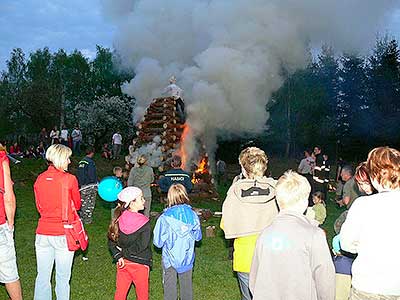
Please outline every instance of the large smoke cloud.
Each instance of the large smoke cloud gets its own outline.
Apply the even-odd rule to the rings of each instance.
[[[398,0],[367,1],[363,0],[170,0],[104,0],[104,13],[115,22],[117,28],[114,46],[122,59],[123,67],[135,69],[137,76],[123,87],[124,92],[135,97],[137,101],[135,117],[139,119],[152,98],[158,97],[172,74],[177,77],[178,83],[184,90],[192,136],[203,136],[208,147],[215,145],[215,138],[220,133],[243,134],[263,131],[268,115],[264,108],[273,92],[282,85],[281,71],[284,67],[289,73],[305,66],[308,47],[328,42],[338,50],[359,50],[371,45],[389,13],[400,4]],[[191,152],[196,148],[189,139],[187,146]]]

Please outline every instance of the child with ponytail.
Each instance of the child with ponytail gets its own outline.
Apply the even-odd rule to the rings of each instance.
[[[185,187],[181,184],[174,184],[169,188],[167,197],[168,199],[168,206],[157,220],[154,230],[154,235],[153,244],[157,247],[162,249],[162,264],[163,276],[164,300],[177,300],[177,278],[179,278],[180,292],[180,300],[193,300],[192,277],[192,272],[195,255],[194,250],[195,242],[202,239],[201,225],[197,215],[188,204],[189,200]]]
[[[149,273],[152,262],[152,254],[150,246],[151,230],[149,219],[138,211],[145,209],[144,208],[145,201],[141,189],[131,186],[123,189],[118,195],[118,203],[108,231],[108,245],[114,259],[117,263],[116,285],[115,300],[126,300],[132,282],[136,289],[137,300],[149,300]]]

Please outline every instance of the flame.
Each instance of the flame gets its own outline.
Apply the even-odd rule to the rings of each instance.
[[[186,168],[187,160],[188,156],[185,148],[185,140],[189,134],[190,132],[190,128],[188,124],[186,122],[183,126],[183,132],[181,136],[180,146],[180,150],[179,150],[182,160],[182,169],[184,169]]]
[[[206,157],[204,157],[199,163],[197,168],[194,172],[191,180],[193,184],[200,182],[200,179],[195,175],[200,174],[204,174],[208,172],[207,167],[208,161]]]

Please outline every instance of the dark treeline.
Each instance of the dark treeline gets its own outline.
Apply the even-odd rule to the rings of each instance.
[[[390,145],[397,148],[400,144],[400,49],[396,40],[385,37],[378,38],[370,56],[366,57],[351,53],[337,54],[331,47],[323,46],[316,60],[311,58],[307,68],[285,76],[286,80],[283,85],[273,96],[266,109],[270,112],[266,133],[258,138],[256,143],[264,144],[269,153],[278,153],[288,156],[297,156],[304,148],[319,144],[332,158],[342,156],[346,159],[356,160],[364,156],[370,148],[377,145]],[[133,99],[124,96],[121,90],[121,84],[133,77],[133,73],[117,71],[118,58],[110,50],[98,46],[95,58],[91,62],[78,51],[67,54],[63,49],[53,54],[46,48],[37,50],[26,57],[21,49],[14,49],[0,78],[0,136],[37,134],[41,128],[45,127],[49,130],[55,125],[59,126],[64,124],[71,129],[76,123],[81,126],[86,142],[98,145],[109,138],[114,130],[119,129],[125,137],[131,137],[133,133],[132,114]],[[237,141],[238,148],[246,141]],[[227,147],[231,149],[233,143],[228,143]],[[288,74],[283,69],[282,74]]]
[[[118,71],[116,67],[116,56],[108,49],[97,46],[96,56],[91,62],[78,51],[68,54],[62,49],[55,53],[51,53],[48,48],[40,49],[26,57],[21,49],[14,49],[8,61],[6,70],[2,72],[0,79],[0,136],[35,136],[44,126],[49,132],[53,126],[66,125],[68,129],[72,129],[76,124],[80,124],[85,139],[97,144],[111,135],[113,131],[119,129],[125,132],[132,130],[131,105],[133,100],[123,95],[121,91],[121,84],[125,81],[131,79],[132,75]]]
[[[376,44],[370,56],[365,57],[352,53],[343,53],[338,57],[331,47],[324,46],[315,60],[311,59],[306,69],[298,71],[287,77],[284,85],[274,95],[271,103],[267,108],[270,112],[268,123],[267,138],[263,140],[276,152],[291,156],[297,155],[304,149],[318,144],[323,147],[332,158],[341,156],[345,159],[356,160],[364,158],[370,148],[379,145],[390,145],[398,148],[400,144],[400,53],[399,46],[396,40],[385,37],[377,39]]]

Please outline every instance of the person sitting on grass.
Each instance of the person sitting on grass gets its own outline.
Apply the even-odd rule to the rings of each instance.
[[[149,219],[138,212],[144,209],[144,205],[145,201],[141,190],[136,187],[125,187],[118,195],[118,203],[108,231],[108,245],[114,259],[117,263],[117,267],[115,300],[126,300],[130,288],[132,283],[135,285],[137,300],[149,300],[149,272],[152,265],[152,254],[150,245],[151,235],[151,227]]]
[[[177,300],[177,277],[179,278],[180,292],[180,300],[193,300],[192,276],[192,272],[195,256],[194,250],[196,241],[202,240],[202,234],[200,220],[189,204],[189,199],[185,187],[181,184],[175,184],[170,187],[167,197],[168,206],[157,220],[153,233],[154,234],[153,243],[157,248],[162,248],[162,264],[163,276],[164,300]]]
[[[237,275],[243,300],[250,300],[252,297],[249,288],[249,274],[256,240],[263,229],[270,224],[277,214],[278,210],[275,198],[275,180],[264,176],[267,169],[268,158],[263,150],[255,147],[248,147],[242,151],[239,157],[243,178],[238,177],[229,189],[222,208],[222,217],[220,226],[224,231],[226,239],[234,239],[233,268]]]
[[[324,231],[310,222],[303,214],[308,205],[308,199],[311,188],[306,178],[290,170],[279,178],[276,188],[276,197],[280,210],[278,216],[263,231],[259,237],[256,244],[250,272],[250,289],[253,295],[253,300],[275,299],[294,300],[335,300],[335,271]]]

